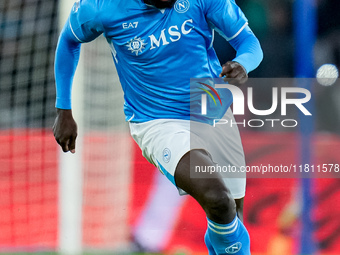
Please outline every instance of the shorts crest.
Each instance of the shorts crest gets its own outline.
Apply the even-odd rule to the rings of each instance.
[[[167,163],[170,161],[171,157],[171,153],[170,149],[166,148],[163,150],[163,160],[166,164]]]

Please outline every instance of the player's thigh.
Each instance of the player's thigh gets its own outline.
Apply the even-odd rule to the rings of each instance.
[[[181,120],[163,120],[155,120],[143,123],[130,123],[130,131],[132,136],[142,150],[143,155],[147,160],[158,168],[162,174],[163,174],[175,185],[174,175],[176,167],[181,158],[190,150],[190,126],[189,121]]]
[[[130,128],[131,134],[141,149],[144,157],[151,163],[155,165],[173,184],[177,186],[174,178],[176,169],[180,161],[182,162],[183,175],[183,179],[190,181],[190,174],[189,167],[207,165],[211,166],[214,164],[208,154],[202,154],[195,152],[195,159],[191,163],[189,157],[184,157],[188,152],[197,150],[208,151],[208,139],[205,139],[204,134],[193,132],[193,124],[185,120],[174,120],[160,119],[142,123],[130,123]],[[198,123],[200,130],[206,130],[210,127],[208,124]],[[221,179],[220,175],[214,178],[212,177],[218,173],[206,176],[212,179]],[[197,179],[201,179],[205,176],[200,175]],[[200,183],[203,182],[199,180],[196,182]],[[183,162],[187,162],[186,166]],[[207,181],[212,183],[212,180]]]
[[[206,167],[213,166],[214,162],[212,161],[211,157],[205,150],[201,149],[194,149],[184,155],[179,162],[176,168],[175,175],[175,179],[176,185],[187,193],[194,197],[199,203],[203,203],[206,199],[206,195],[208,195],[215,192],[221,194],[224,192],[231,194],[226,186],[220,173],[214,172],[202,172],[198,174],[193,175],[195,170],[195,166]]]
[[[243,170],[245,165],[245,158],[239,130],[236,124],[231,125],[231,123],[236,123],[230,108],[223,118],[228,120],[227,124],[218,124],[214,126],[210,126],[208,130],[197,129],[197,132],[205,132],[198,135],[203,137],[204,133],[208,141],[207,148],[216,166],[216,170],[221,172],[221,174],[226,185],[233,195],[234,199],[240,199],[245,196],[246,182],[246,174]]]
[[[149,162],[153,164],[176,186],[175,178],[174,180],[176,168],[183,156],[189,151],[200,149],[208,151],[214,162],[209,165],[216,163],[221,165],[226,164],[239,166],[244,160],[243,148],[239,137],[238,130],[232,130],[225,135],[218,134],[223,131],[206,124],[197,122],[191,122],[183,120],[155,120],[143,123],[130,123],[131,134],[142,150],[144,156]],[[224,181],[228,189],[231,191],[233,198],[243,198],[245,191],[245,178],[225,178]],[[179,190],[180,194],[185,194],[180,188]],[[220,178],[210,178],[212,179],[221,179]],[[196,161],[194,164],[199,165]],[[187,173],[190,173],[189,168]]]
[[[214,172],[201,172],[198,176],[196,172],[194,176],[192,171],[195,171],[195,166],[208,167],[215,166],[209,154],[205,150],[199,149],[195,149],[185,154],[178,164],[175,173],[175,180],[177,187],[189,194],[199,203],[206,213],[208,218],[219,223],[229,223],[234,219],[236,212],[236,207],[235,202],[229,190],[226,186],[220,173]]]

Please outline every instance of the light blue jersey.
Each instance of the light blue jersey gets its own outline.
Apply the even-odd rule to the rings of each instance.
[[[142,122],[154,119],[190,119],[190,78],[216,78],[222,70],[217,57],[213,48],[213,28],[221,33],[227,40],[231,40],[238,36],[247,26],[247,20],[242,12],[233,0],[178,0],[172,9],[158,9],[145,4],[142,0],[82,0],[74,4],[65,31],[69,30],[78,42],[88,42],[103,34],[108,41],[124,93],[125,104],[124,109],[127,121]],[[70,107],[60,95],[58,95],[56,107],[65,109]],[[225,106],[229,107],[232,102],[231,93],[225,100]],[[248,67],[245,60],[243,64],[249,72],[253,67]],[[59,85],[57,80],[57,95]]]

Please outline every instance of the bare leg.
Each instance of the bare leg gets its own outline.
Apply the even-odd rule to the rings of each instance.
[[[176,169],[175,176],[176,185],[192,196],[201,206],[209,219],[217,223],[226,224],[231,222],[236,217],[236,205],[234,199],[233,199],[229,190],[224,184],[222,176],[218,173],[206,173],[206,178],[202,175],[203,178],[190,178],[190,167],[194,169],[194,165],[190,166],[190,162],[195,162],[195,165],[205,166],[215,166],[209,155],[203,150],[194,150],[183,156]]]
[[[243,222],[243,210],[244,198],[240,198],[242,199],[235,199],[236,207],[237,214],[239,219]]]

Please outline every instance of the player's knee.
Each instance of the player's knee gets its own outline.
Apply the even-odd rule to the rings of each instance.
[[[212,189],[204,193],[203,197],[204,201],[204,208],[206,212],[208,217],[213,220],[219,221],[223,221],[228,218],[233,218],[236,214],[236,206],[235,202],[230,193],[228,190],[220,190]]]

